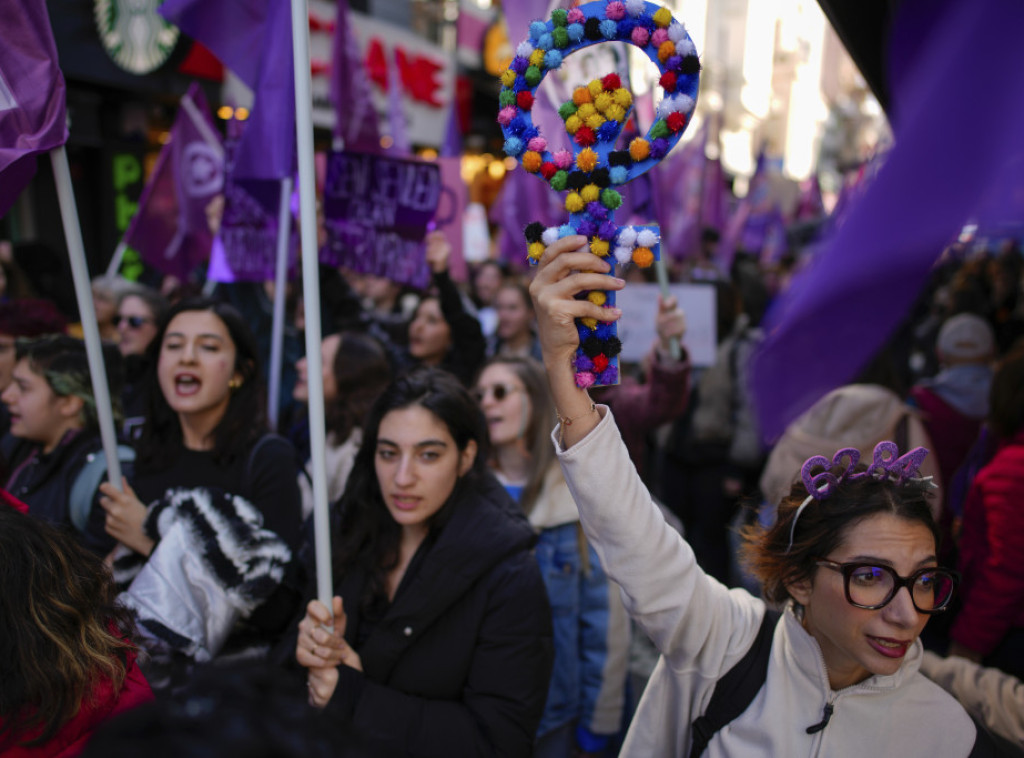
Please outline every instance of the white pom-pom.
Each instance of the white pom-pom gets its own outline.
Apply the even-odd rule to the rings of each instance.
[[[632,248],[619,246],[614,249],[614,255],[619,265],[624,265],[630,262],[632,257]]]
[[[646,12],[646,8],[644,0],[626,0],[625,5],[628,13],[634,17],[638,17],[642,15]]]
[[[549,227],[542,233],[541,240],[546,247],[555,243],[559,238],[559,227]]]
[[[627,247],[631,248],[636,245],[637,233],[633,227],[623,227],[620,231],[617,237],[617,245],[623,247]]]
[[[667,117],[670,112],[672,112],[672,105],[671,98],[667,97],[663,97],[661,101],[660,101],[656,110],[658,119],[663,119]]]
[[[676,53],[684,57],[694,55],[696,54],[696,49],[692,40],[684,39],[676,44]]]
[[[668,38],[677,45],[677,53],[679,43],[687,38],[686,30],[684,25],[678,21],[672,21],[667,30]]]
[[[658,114],[659,118],[666,118],[670,113],[675,112],[688,113],[692,111],[695,104],[692,98],[682,93],[677,94],[664,98],[658,106]]]
[[[535,48],[527,41],[523,41],[517,46],[516,53],[519,57],[527,58],[531,55]]]
[[[641,247],[652,248],[658,244],[658,235],[649,229],[643,229],[637,234],[636,241],[636,246]]]

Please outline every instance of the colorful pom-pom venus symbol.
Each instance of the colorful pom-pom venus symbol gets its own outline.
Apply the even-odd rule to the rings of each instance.
[[[656,226],[618,227],[612,218],[623,199],[618,189],[656,165],[675,146],[690,120],[698,91],[700,64],[694,46],[682,24],[667,9],[643,0],[599,0],[570,9],[554,9],[549,20],[531,22],[528,39],[519,44],[509,68],[501,76],[499,122],[504,133],[506,154],[518,159],[525,170],[547,182],[554,190],[566,193],[565,206],[570,218],[563,226],[546,228],[540,223],[530,223],[525,230],[530,262],[537,262],[548,245],[560,238],[578,233],[589,238],[591,253],[647,268],[660,257],[660,238]],[[592,45],[611,41],[625,42],[640,48],[659,69],[659,84],[664,92],[655,121],[645,136],[634,138],[623,150],[615,147],[633,104],[633,96],[614,72],[578,87],[558,111],[572,140],[572,151],[550,152],[531,115],[537,88],[547,73],[560,67],[565,56]],[[577,384],[582,387],[618,384],[618,355],[621,349],[614,325],[585,318],[576,322],[581,344],[574,361]],[[580,295],[604,307],[615,306],[614,292],[593,292]]]

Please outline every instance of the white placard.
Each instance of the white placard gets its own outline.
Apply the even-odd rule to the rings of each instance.
[[[618,335],[623,344],[620,360],[626,362],[640,362],[650,350],[657,338],[656,321],[660,289],[657,284],[627,283],[626,287],[616,293],[616,306],[622,309],[623,313],[618,323]],[[687,331],[683,341],[693,366],[706,367],[714,363],[717,342],[716,325],[716,290],[713,286],[697,284],[671,284],[670,290],[685,313],[687,325]]]

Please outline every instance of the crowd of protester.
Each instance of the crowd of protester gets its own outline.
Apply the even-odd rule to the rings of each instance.
[[[322,361],[334,598],[331,609],[316,599],[308,367],[302,352],[301,292],[290,292],[280,419],[272,429],[267,413],[267,292],[257,285],[222,285],[200,297],[201,281],[155,288],[114,277],[98,277],[92,288],[117,426],[124,481],[107,483],[93,388],[75,311],[40,284],[19,286],[15,262],[3,259],[8,289],[0,301],[0,473],[0,617],[0,752],[6,755],[233,754],[327,755],[568,756],[799,754],[810,746],[827,754],[971,755],[1024,749],[1024,264],[1019,247],[947,250],[910,316],[857,378],[820,399],[770,445],[762,440],[752,399],[750,359],[763,337],[762,320],[799,259],[788,257],[768,271],[741,250],[725,271],[710,253],[674,267],[673,278],[715,290],[718,345],[711,366],[694,366],[687,348],[686,317],[672,296],[660,298],[648,356],[623,368],[621,385],[581,392],[565,372],[579,338],[570,316],[592,315],[576,295],[605,264],[560,240],[537,270],[486,259],[460,284],[449,275],[450,244],[436,231],[425,242],[432,285],[419,293],[377,277],[322,266]],[[745,706],[718,723],[701,722],[720,682],[761,645],[766,668]],[[905,478],[862,467],[885,442],[932,451]],[[802,463],[821,455],[835,483],[823,492],[800,477]],[[863,465],[840,474],[832,455],[856,447]],[[876,641],[865,653],[851,629]]]

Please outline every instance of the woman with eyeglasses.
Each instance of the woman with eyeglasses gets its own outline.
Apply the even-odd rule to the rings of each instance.
[[[490,468],[523,510],[539,538],[534,554],[541,571],[553,613],[555,648],[555,663],[544,712],[537,734],[534,758],[563,758],[600,754],[622,726],[631,629],[616,586],[610,583],[594,551],[583,536],[577,510],[548,439],[553,410],[543,366],[529,357],[504,357],[491,360],[481,373],[473,390],[487,421],[491,442]]]
[[[121,293],[113,320],[118,336],[118,347],[125,360],[125,380],[121,396],[124,413],[123,437],[130,440],[136,437],[142,426],[146,407],[145,381],[151,365],[148,355],[148,347],[157,334],[159,326],[169,307],[167,300],[156,290],[140,284],[133,284]]]
[[[796,482],[780,506],[775,525],[746,533],[745,558],[765,589],[764,601],[739,588],[731,590],[702,572],[685,540],[668,526],[632,466],[609,410],[596,406],[576,384],[571,361],[579,342],[574,318],[615,321],[622,313],[573,296],[591,289],[622,289],[623,281],[605,276],[610,266],[587,250],[585,237],[567,237],[547,247],[531,289],[538,316],[548,378],[560,423],[555,431],[557,455],[580,512],[582,527],[610,577],[622,587],[627,609],[662,653],[622,746],[624,756],[679,755],[736,756],[968,756],[986,737],[953,698],[919,673],[923,647],[918,637],[930,616],[949,607],[957,575],[937,565],[937,530],[928,503],[927,485],[918,477],[923,448],[901,457],[890,443],[874,451],[824,451],[792,474]],[[745,691],[732,710],[719,703],[725,690]],[[744,674],[751,687],[735,683]],[[768,610],[781,605],[781,616]]]

